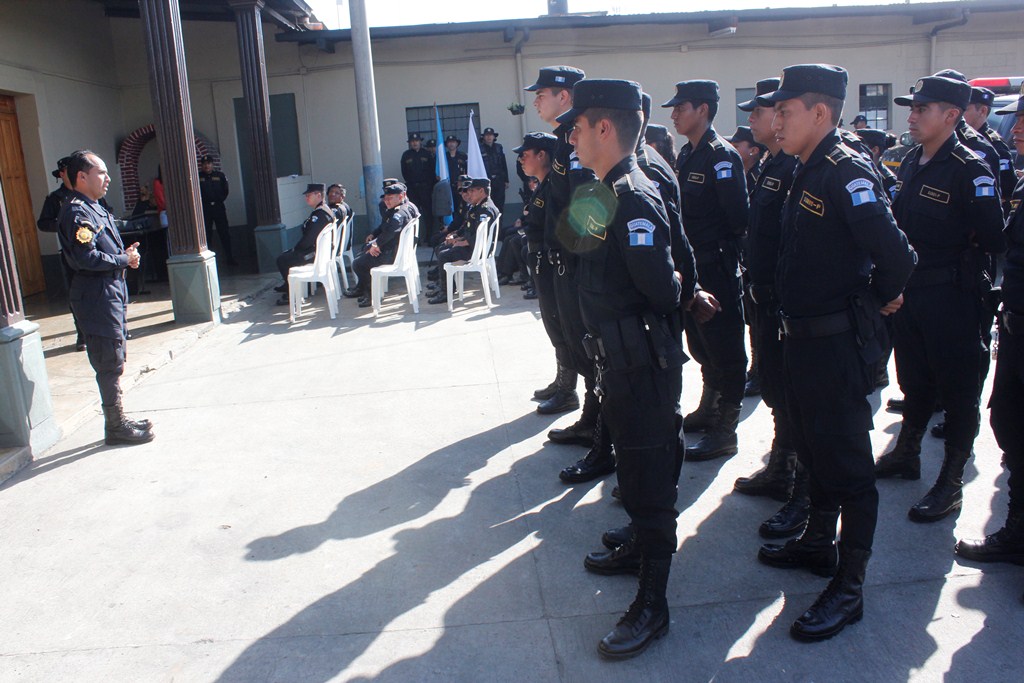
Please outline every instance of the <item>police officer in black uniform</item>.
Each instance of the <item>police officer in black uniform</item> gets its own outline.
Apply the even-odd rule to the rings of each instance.
[[[316,241],[321,231],[335,220],[335,214],[325,199],[325,185],[321,183],[309,183],[303,195],[307,203],[312,209],[310,216],[304,221],[300,238],[295,247],[280,254],[276,261],[283,283],[273,289],[283,295],[277,300],[276,305],[289,305],[288,288],[287,282],[289,269],[294,266],[300,266],[312,261],[315,256]]]
[[[411,133],[408,137],[409,149],[403,152],[401,159],[401,170],[404,181],[408,189],[409,200],[415,205],[423,216],[432,216],[432,205],[431,200],[435,177],[435,159],[434,155],[422,147],[422,137],[417,133]],[[426,243],[430,236],[431,226],[429,221],[423,220],[419,227],[421,243]]]
[[[574,87],[573,108],[557,119],[564,125],[572,124],[571,139],[583,166],[592,168],[601,181],[582,188],[573,201],[574,210],[568,220],[577,237],[579,295],[587,332],[586,349],[594,360],[597,384],[602,394],[600,409],[617,450],[619,483],[623,503],[637,532],[642,561],[637,597],[615,628],[597,645],[602,657],[625,658],[638,655],[670,628],[665,592],[672,556],[676,549],[674,476],[676,443],[674,407],[681,389],[681,366],[684,358],[677,315],[682,289],[672,259],[668,218],[657,190],[637,167],[634,153],[642,123],[640,86],[632,81],[582,80]],[[695,283],[683,283],[692,293]]]
[[[996,178],[1000,178],[1000,167],[999,154],[987,138],[970,126],[962,117],[957,126],[957,135],[965,146],[979,156],[989,165],[992,175]],[[967,83],[968,79],[963,73],[953,69],[943,69],[932,75],[936,77],[943,77]],[[1001,193],[1001,188],[997,183],[997,191]]]
[[[918,80],[912,97],[895,97],[896,104],[910,107],[910,133],[919,144],[901,161],[893,206],[895,218],[919,256],[918,266],[906,286],[904,307],[894,316],[895,353],[899,383],[905,397],[902,426],[894,449],[880,458],[875,468],[876,477],[920,478],[920,444],[937,399],[946,409],[944,461],[935,486],[908,513],[912,521],[936,522],[962,506],[962,478],[979,425],[979,387],[984,297],[990,288],[980,286],[987,276],[971,256],[976,249],[992,255],[1005,250],[1000,202],[989,167],[961,143],[954,131],[972,95],[970,85],[948,78],[928,77]]]
[[[461,227],[446,238],[445,244],[439,247],[437,254],[439,277],[437,283],[428,286],[428,293],[432,293],[428,300],[430,304],[447,303],[447,281],[444,265],[451,262],[466,261],[470,259],[478,237],[477,232],[483,220],[489,225],[498,217],[498,210],[490,198],[490,182],[487,178],[469,179],[463,193],[466,209],[465,219]],[[483,287],[489,286],[488,282],[482,282]]]
[[[402,183],[397,181],[383,187],[382,199],[387,207],[381,217],[381,223],[366,238],[362,253],[355,258],[352,269],[357,278],[357,284],[343,294],[347,297],[358,298],[358,306],[362,308],[370,307],[371,281],[370,271],[373,267],[395,263],[401,230],[411,221],[421,217],[418,208],[407,199],[407,187]]]
[[[467,155],[459,150],[462,141],[455,135],[447,135],[444,141],[445,150],[444,153],[444,158],[448,166],[448,175],[452,188],[454,199],[454,208],[456,212],[462,208],[463,203],[458,193],[456,179],[467,173],[468,165],[468,159]]]
[[[220,170],[214,170],[214,158],[210,155],[205,155],[200,159],[199,177],[200,193],[202,201],[205,227],[208,234],[212,226],[216,226],[216,231],[225,257],[229,265],[238,265],[233,254],[230,230],[224,203],[229,193],[229,186],[225,175]]]
[[[352,216],[352,210],[345,200],[347,192],[345,187],[337,182],[327,187],[327,203],[334,214],[335,220],[339,226],[346,220]]]
[[[500,213],[504,210],[507,189],[509,182],[509,177],[505,155],[502,145],[496,141],[498,134],[493,128],[487,127],[481,135],[480,153],[491,185],[490,198]]]
[[[139,267],[140,257],[136,242],[125,248],[115,224],[113,215],[99,203],[110,184],[105,162],[89,150],[81,150],[67,158],[66,174],[73,190],[62,208],[58,218],[58,237],[63,258],[74,272],[69,293],[72,310],[85,335],[88,359],[96,374],[104,417],[105,441],[109,445],[145,443],[154,439],[150,420],[134,421],[125,416],[122,406],[119,378],[123,373],[126,351],[126,310],[129,302],[124,270]]]
[[[513,149],[520,167],[529,169],[528,176],[537,179],[537,186],[526,200],[526,208],[522,222],[526,244],[527,263],[534,281],[537,276],[537,253],[541,252],[544,238],[544,219],[548,185],[556,139],[552,134],[538,131],[526,134],[521,145]],[[560,328],[555,336],[549,331],[549,337],[554,336],[560,338],[561,334]],[[542,315],[542,320],[546,327],[548,320]]]
[[[999,318],[999,349],[990,403],[990,422],[998,445],[1003,452],[1003,463],[1009,474],[1007,484],[1009,503],[1006,521],[1002,528],[980,540],[960,540],[955,547],[956,554],[970,560],[985,562],[1008,562],[1024,565],[1024,423],[1021,419],[1021,407],[1024,403],[1024,200],[1024,179],[1020,179],[1011,197],[1011,213],[1005,227],[1007,247],[1002,284],[1002,303]],[[1000,115],[1014,115],[1017,119],[1012,129],[1013,139],[1018,154],[1024,155],[1024,86],[1017,102],[996,111]]]
[[[791,634],[802,641],[830,638],[863,615],[863,585],[877,518],[878,495],[875,485],[869,432],[872,427],[872,409],[865,396],[872,391],[875,366],[883,351],[881,314],[895,313],[901,302],[901,292],[914,267],[915,255],[893,218],[873,170],[860,154],[843,143],[837,129],[849,78],[844,68],[810,63],[785,68],[777,91],[758,98],[758,105],[774,106],[773,130],[782,150],[800,159],[783,211],[781,248],[775,286],[783,325],[786,401],[795,429],[797,452],[809,470],[811,510],[803,535],[783,545],[764,545],[759,552],[761,562],[783,568],[804,568],[820,575],[836,574],[818,600],[791,626]],[[842,544],[836,545],[836,524],[842,512]]]
[[[882,130],[866,128],[858,130],[855,133],[869,150],[872,162],[880,177],[882,184],[887,196],[891,200],[894,196],[897,179],[895,175],[881,160],[881,154],[886,150],[894,146],[896,142],[895,136]]]
[[[718,83],[707,80],[677,82],[675,96],[661,106],[672,108],[672,119],[678,133],[688,138],[677,159],[677,172],[682,193],[681,208],[683,226],[694,252],[702,289],[709,291],[721,305],[721,311],[704,324],[689,315],[685,319],[686,338],[691,355],[700,363],[704,385],[699,407],[684,418],[684,430],[708,432],[696,443],[687,447],[686,460],[701,461],[737,454],[738,450],[736,432],[746,380],[747,359],[744,344],[744,326],[740,272],[740,241],[746,233],[748,217],[748,199],[742,161],[731,145],[718,135],[713,126],[719,100]]]
[[[997,177],[1003,202],[1004,210],[1008,216],[1009,210],[1009,200],[1014,191],[1017,179],[1013,165],[1013,157],[1009,147],[999,134],[988,125],[988,119],[995,96],[994,92],[986,88],[971,87],[971,100],[964,114],[964,119],[967,124],[985,138],[994,148],[999,159],[999,173]]]

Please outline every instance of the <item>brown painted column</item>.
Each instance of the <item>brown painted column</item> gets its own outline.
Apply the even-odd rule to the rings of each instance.
[[[255,237],[260,272],[276,271],[275,258],[289,246],[285,242],[285,231],[282,223],[270,119],[269,93],[262,25],[262,10],[265,4],[264,0],[227,0],[235,12],[242,85],[248,121],[248,144],[251,151],[253,188],[248,188],[249,194],[254,197],[256,217]]]
[[[220,295],[215,260],[207,247],[201,209],[196,152],[178,0],[139,0],[140,15],[147,52],[156,134],[160,147],[172,254],[168,261],[172,302],[176,322],[220,321]]]
[[[18,272],[16,266],[13,240],[7,220],[7,213],[1,190],[0,193],[0,328],[6,328],[25,319]]]

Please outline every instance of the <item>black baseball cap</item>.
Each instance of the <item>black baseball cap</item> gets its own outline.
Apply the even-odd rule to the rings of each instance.
[[[57,168],[53,171],[51,173],[54,178],[59,178],[62,171],[66,170],[70,157],[66,156],[58,160],[57,164]]]
[[[740,110],[747,112],[753,111],[756,107],[760,106],[757,102],[757,97],[773,92],[778,89],[780,79],[775,77],[760,80],[756,83],[755,90],[755,97],[747,101],[741,103],[737,105]]]
[[[972,87],[971,90],[970,104],[979,104],[991,107],[994,101],[995,93],[991,90],[987,88],[977,87]]]
[[[542,88],[549,87],[554,87],[570,89],[579,81],[585,78],[585,74],[583,70],[569,66],[548,66],[540,69],[539,75],[536,83],[524,88],[525,91],[535,91]]]
[[[514,153],[519,154],[527,150],[545,151],[551,156],[557,143],[557,139],[554,135],[544,132],[530,132],[524,136],[522,144],[512,150]]]
[[[746,126],[739,126],[734,133],[728,140],[731,143],[747,142],[748,144],[760,146],[755,140],[752,134],[750,127]]]
[[[325,184],[321,183],[308,183],[306,190],[301,194],[305,195],[318,192],[324,195],[325,191]]]
[[[383,189],[383,194],[380,196],[382,197],[386,195],[394,195],[404,193],[407,191],[407,187],[403,183],[399,182],[395,182],[395,183],[388,185]]]
[[[685,102],[716,102],[720,100],[718,83],[712,80],[691,80],[677,82],[675,96],[661,106],[663,107],[672,107]]]
[[[566,124],[571,123],[588,108],[602,108],[628,110],[640,112],[642,108],[641,86],[635,81],[611,79],[585,79],[576,83],[573,89],[573,107],[556,118],[557,123]]]
[[[819,94],[845,100],[848,77],[847,71],[842,67],[826,64],[801,64],[784,67],[777,90],[755,98],[759,106],[771,107],[778,102],[793,99],[808,93]]]
[[[884,131],[876,129],[865,128],[852,132],[856,135],[869,147],[878,147],[882,150],[888,149],[895,145],[896,141],[895,136]]]
[[[965,82],[945,77],[938,77],[932,76],[919,79],[911,90],[911,96],[902,96],[894,98],[894,102],[900,106],[910,106],[914,104],[926,104],[936,102],[945,102],[964,110],[970,102],[971,94],[971,86]]]

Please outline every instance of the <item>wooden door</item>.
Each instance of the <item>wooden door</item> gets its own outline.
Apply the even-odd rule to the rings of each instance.
[[[23,297],[44,291],[46,287],[41,258],[34,214],[31,202],[15,105],[13,97],[0,95],[0,182],[5,199]]]

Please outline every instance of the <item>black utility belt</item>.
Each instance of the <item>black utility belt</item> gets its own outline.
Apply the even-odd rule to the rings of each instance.
[[[79,277],[102,279],[111,279],[120,280],[125,278],[125,270],[120,269],[113,271],[75,271],[74,276]]]
[[[1003,326],[1003,330],[1014,336],[1024,335],[1024,314],[1022,314],[1007,310],[1003,310],[1001,313]]]
[[[794,339],[816,338],[836,335],[851,330],[854,326],[849,312],[844,310],[840,312],[818,316],[795,318],[788,317],[784,313],[780,315],[784,334]]]
[[[952,268],[933,268],[922,270],[915,270],[912,274],[905,287],[906,290],[919,288],[937,286],[945,284],[953,284],[956,280],[956,271]]]

